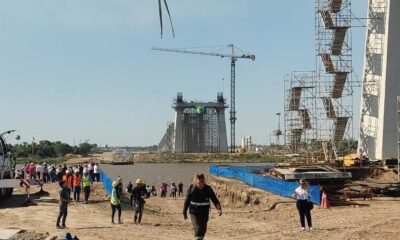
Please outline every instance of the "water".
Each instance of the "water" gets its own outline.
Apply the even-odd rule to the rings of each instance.
[[[201,172],[205,173],[209,173],[209,167],[216,164],[202,163],[164,163],[152,164],[148,163],[144,164],[139,163],[132,165],[100,165],[100,168],[106,173],[109,178],[113,179],[117,179],[118,175],[122,177],[125,186],[130,180],[133,184],[138,177],[144,180],[146,185],[155,186],[157,190],[161,183],[161,182],[166,181],[170,184],[173,181],[177,183],[180,181],[182,181],[185,187],[191,184],[194,174]],[[262,163],[240,163],[236,164],[229,164],[234,166],[261,165],[267,165]]]

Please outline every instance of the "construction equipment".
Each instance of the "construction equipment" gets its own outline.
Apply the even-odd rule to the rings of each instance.
[[[9,183],[10,179],[12,179],[12,168],[11,155],[7,148],[6,143],[4,137],[7,134],[13,133],[16,130],[9,130],[11,131],[7,131],[0,134],[0,199],[4,199],[12,195],[13,188]],[[5,185],[2,188],[1,185]]]
[[[230,144],[231,152],[235,152],[235,125],[236,121],[235,96],[235,63],[237,59],[251,59],[253,62],[255,59],[255,55],[251,54],[235,55],[235,47],[233,44],[229,44],[228,47],[231,48],[231,54],[205,52],[188,50],[179,49],[163,48],[157,48],[153,47],[152,50],[171,52],[181,53],[194,54],[202,55],[213,56],[224,58],[231,58],[231,83],[230,116],[231,129],[230,134]]]

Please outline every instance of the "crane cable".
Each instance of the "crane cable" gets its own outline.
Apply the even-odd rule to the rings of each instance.
[[[159,8],[160,27],[161,29],[161,39],[163,35],[163,28],[162,11],[162,5],[161,0],[158,0]],[[173,38],[175,38],[174,28],[173,25],[172,20],[169,9],[168,5],[166,0],[164,0],[164,4],[168,15],[169,17],[170,22],[172,30]]]

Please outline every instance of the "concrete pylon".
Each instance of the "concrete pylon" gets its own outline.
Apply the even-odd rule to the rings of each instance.
[[[225,110],[228,106],[226,105],[221,92],[218,94],[216,102],[187,102],[183,100],[182,93],[178,93],[176,100],[172,106],[176,110],[175,120],[174,135],[172,151],[175,153],[200,152],[228,152],[225,116]]]
[[[400,68],[399,64],[400,58],[400,0],[369,0],[369,6],[366,39],[366,47],[364,65],[364,71],[361,101],[359,152],[365,155],[371,159],[384,160],[390,158],[397,158],[397,96],[400,95]]]

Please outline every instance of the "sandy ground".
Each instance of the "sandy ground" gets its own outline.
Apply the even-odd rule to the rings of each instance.
[[[224,213],[221,217],[217,216],[215,209],[212,210],[206,239],[399,239],[400,231],[398,224],[400,220],[400,199],[392,199],[388,198],[363,202],[371,205],[367,207],[337,207],[329,209],[314,208],[312,212],[315,231],[299,232],[298,216],[293,200],[283,198],[264,192],[264,197],[270,198],[270,203],[279,202],[287,202],[276,205],[275,209],[271,210],[249,207],[224,207]],[[104,198],[105,194],[101,183],[97,183],[94,188],[90,204],[72,203],[69,207],[69,214],[67,220],[68,230],[59,230],[54,227],[58,209],[58,185],[46,184],[44,188],[50,194],[41,196],[33,193],[32,197],[35,204],[25,207],[20,207],[25,196],[18,190],[12,198],[0,203],[0,228],[21,228],[29,231],[46,232],[50,234],[59,236],[68,231],[84,239],[193,239],[193,235],[190,220],[184,221],[181,214],[183,199],[168,199],[152,198],[147,200],[142,225],[134,225],[133,220],[133,211],[127,207],[123,212],[122,217],[124,223],[120,225],[110,225],[110,209],[109,202]]]

